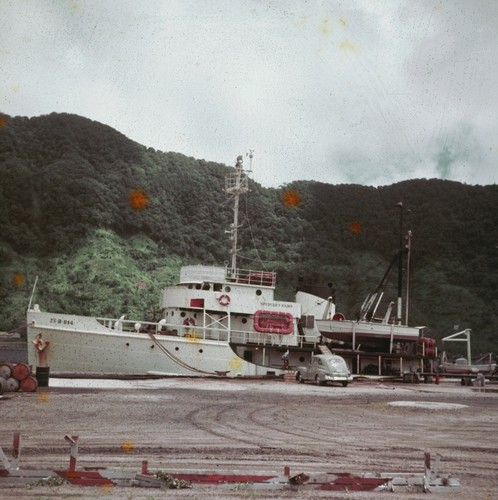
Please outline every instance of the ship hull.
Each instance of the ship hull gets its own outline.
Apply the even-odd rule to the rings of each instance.
[[[33,366],[45,365],[50,367],[51,374],[142,375],[187,376],[210,376],[225,375],[229,377],[246,376],[262,376],[279,372],[268,367],[249,362],[236,355],[227,340],[213,340],[199,338],[195,335],[187,335],[182,337],[163,335],[157,332],[138,332],[120,331],[104,324],[96,318],[71,315],[28,311],[28,362]],[[49,344],[42,355],[36,347],[37,339]],[[112,325],[114,320],[109,320],[107,324]]]

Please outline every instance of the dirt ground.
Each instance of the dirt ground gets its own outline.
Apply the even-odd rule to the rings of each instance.
[[[123,381],[51,379],[49,388],[33,393],[9,393],[0,400],[0,444],[9,458],[11,454],[13,431],[21,432],[21,468],[67,469],[69,462],[69,444],[63,439],[66,434],[79,436],[79,455],[77,467],[115,467],[140,472],[142,460],[147,460],[150,472],[206,471],[229,473],[283,475],[284,466],[290,467],[290,474],[393,472],[398,473],[423,472],[424,451],[442,455],[441,471],[460,479],[461,493],[432,493],[429,498],[495,499],[498,486],[498,386],[489,384],[484,391],[461,386],[458,381],[441,380],[441,384],[394,384],[373,381],[355,382],[348,387],[304,385],[278,380],[166,379]],[[345,499],[404,498],[428,498],[424,493],[326,492],[304,489],[293,491],[252,489],[244,485],[226,487],[194,485],[190,490],[164,490],[132,487],[34,486],[4,486],[0,498],[120,498],[131,499],[176,498],[336,498]]]

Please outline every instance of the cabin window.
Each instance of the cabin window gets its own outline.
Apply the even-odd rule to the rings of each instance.
[[[183,310],[180,314],[181,317],[185,317],[186,315],[186,314]]]
[[[179,351],[179,347],[175,347],[175,351]]]
[[[202,290],[210,290],[210,284],[208,283],[204,283],[202,286]]]
[[[199,353],[203,353],[203,349],[199,349]]]
[[[222,289],[222,285],[220,284],[214,284],[213,289],[215,291],[221,291]]]
[[[200,284],[196,284],[195,287],[198,291],[199,290],[201,289],[201,285]]]
[[[225,286],[225,292],[227,292],[227,293],[231,291],[231,287],[229,286]]]
[[[259,296],[262,294],[262,291],[258,289],[257,291],[256,289],[256,295]]]
[[[299,362],[302,363],[306,360],[305,359],[304,356],[300,356],[299,358]]]
[[[243,324],[246,324],[247,322],[247,318],[242,318],[242,320],[241,320]]]

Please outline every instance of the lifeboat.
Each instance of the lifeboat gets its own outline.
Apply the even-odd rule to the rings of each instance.
[[[260,333],[283,334],[289,334],[293,333],[293,318],[292,314],[284,312],[258,310],[254,316],[254,329]]]

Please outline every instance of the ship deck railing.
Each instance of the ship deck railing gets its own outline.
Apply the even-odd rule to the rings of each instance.
[[[160,337],[166,336],[200,340],[219,341],[230,342],[236,344],[242,344],[262,346],[274,346],[291,347],[302,346],[305,341],[304,337],[297,335],[292,335],[260,333],[253,330],[249,331],[243,330],[235,330],[228,328],[219,320],[206,323],[207,326],[193,325],[181,325],[164,322],[151,322],[145,321],[139,322],[131,320],[104,318],[96,318],[100,324],[116,333],[131,334],[156,335]]]
[[[276,283],[276,272],[272,271],[251,270],[243,269],[237,269],[234,271],[228,269],[226,273],[226,281],[239,284],[248,284],[266,287],[275,287]]]

